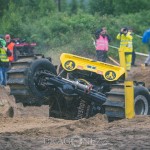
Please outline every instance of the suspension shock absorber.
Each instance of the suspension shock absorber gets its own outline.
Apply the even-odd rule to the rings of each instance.
[[[85,85],[81,83],[78,81],[73,81],[63,78],[63,80],[67,80],[65,81],[72,83],[74,86],[83,90],[86,92],[89,92],[91,89],[92,91],[93,85],[88,83],[88,84]],[[84,80],[84,82],[85,82],[85,81]],[[86,83],[87,83],[87,82],[86,81]]]

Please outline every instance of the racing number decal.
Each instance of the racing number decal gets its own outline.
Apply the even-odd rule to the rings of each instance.
[[[111,81],[112,79],[113,81],[116,77],[116,73],[113,71],[107,71],[105,74],[105,78]]]
[[[69,60],[70,61],[65,62],[64,66],[66,70],[70,71],[74,69],[75,67],[75,63],[74,62]]]

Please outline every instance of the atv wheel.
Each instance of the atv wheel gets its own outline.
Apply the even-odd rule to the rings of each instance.
[[[124,85],[118,84],[114,84],[116,85],[112,85],[112,87],[111,91],[107,93],[107,99],[108,99],[104,104],[105,108],[105,112],[108,117],[110,121],[125,118],[125,100]],[[141,86],[136,86],[135,85],[134,90],[135,112],[136,115],[148,115],[149,113],[150,98],[149,95],[148,91],[145,87]]]
[[[25,56],[18,60],[18,61],[13,63],[12,66],[11,70],[8,73],[8,85],[9,85],[11,90],[11,94],[15,96],[16,102],[21,102],[25,105],[35,105],[39,106],[43,104],[47,104],[49,97],[52,94],[48,88],[46,88],[39,86],[39,82],[41,81],[43,77],[40,74],[40,72],[45,71],[47,71],[53,74],[56,74],[56,72],[55,68],[51,63],[50,61],[44,58],[41,58],[44,56],[38,56],[29,56],[27,57]]]

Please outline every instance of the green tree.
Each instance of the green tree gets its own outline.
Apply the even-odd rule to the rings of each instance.
[[[80,9],[85,10],[86,9],[85,4],[85,0],[80,0],[79,3],[79,5]]]
[[[123,0],[125,1],[119,0],[113,0],[113,3],[115,15],[119,15],[125,13],[125,14],[139,12],[143,10],[148,10],[150,9],[149,0]]]
[[[70,9],[71,13],[74,13],[72,14],[77,13],[78,7],[78,5],[77,0],[72,0],[70,4]]]
[[[56,10],[56,6],[53,0],[49,0],[43,1],[44,0],[39,0],[38,7],[39,5],[39,10],[38,10],[42,16],[47,15],[51,12]]]
[[[7,10],[8,9],[8,5],[10,0],[0,0],[0,17],[4,14],[4,10]]]
[[[4,33],[17,34],[21,33],[21,23],[22,17],[19,13],[19,11],[16,11],[16,6],[11,0],[8,5],[8,9],[4,11],[5,16],[4,14],[1,21],[1,31]]]
[[[89,3],[89,12],[93,14],[95,13],[99,13],[100,15],[109,14],[116,15],[132,13],[139,12],[143,10],[148,10],[150,9],[149,0],[123,0],[125,1],[121,0],[90,0]]]
[[[68,7],[67,0],[61,0],[61,11],[63,12],[68,11]]]
[[[113,6],[113,0],[90,0],[89,3],[89,10],[92,14],[97,13],[102,14],[100,15],[109,14],[113,14],[114,9]]]

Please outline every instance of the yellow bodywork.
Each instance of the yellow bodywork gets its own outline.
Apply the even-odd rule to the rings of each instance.
[[[77,69],[78,70],[84,70],[97,73],[98,74],[103,75],[104,78],[108,81],[113,81],[118,80],[124,73],[125,75],[125,69],[122,67],[117,66],[109,64],[103,62],[97,61],[87,58],[71,54],[66,53],[62,53],[60,57],[60,60],[63,68],[67,71],[72,71]]]
[[[124,84],[125,90],[125,117],[129,119],[133,118],[135,116],[134,105],[134,88],[133,81],[127,81],[128,73],[127,75],[126,67],[125,56],[124,51],[126,51],[122,48],[119,49],[119,50],[120,66],[124,68],[125,68],[125,80]]]
[[[125,57],[124,49],[122,48],[121,48],[119,50],[119,56],[120,62],[120,66],[124,68],[125,70],[125,76],[127,79],[127,70],[126,66]]]
[[[134,87],[133,81],[125,81],[124,88],[125,86],[125,114],[126,118],[128,118],[129,119],[134,117],[135,116],[134,107],[134,90],[133,85]]]

